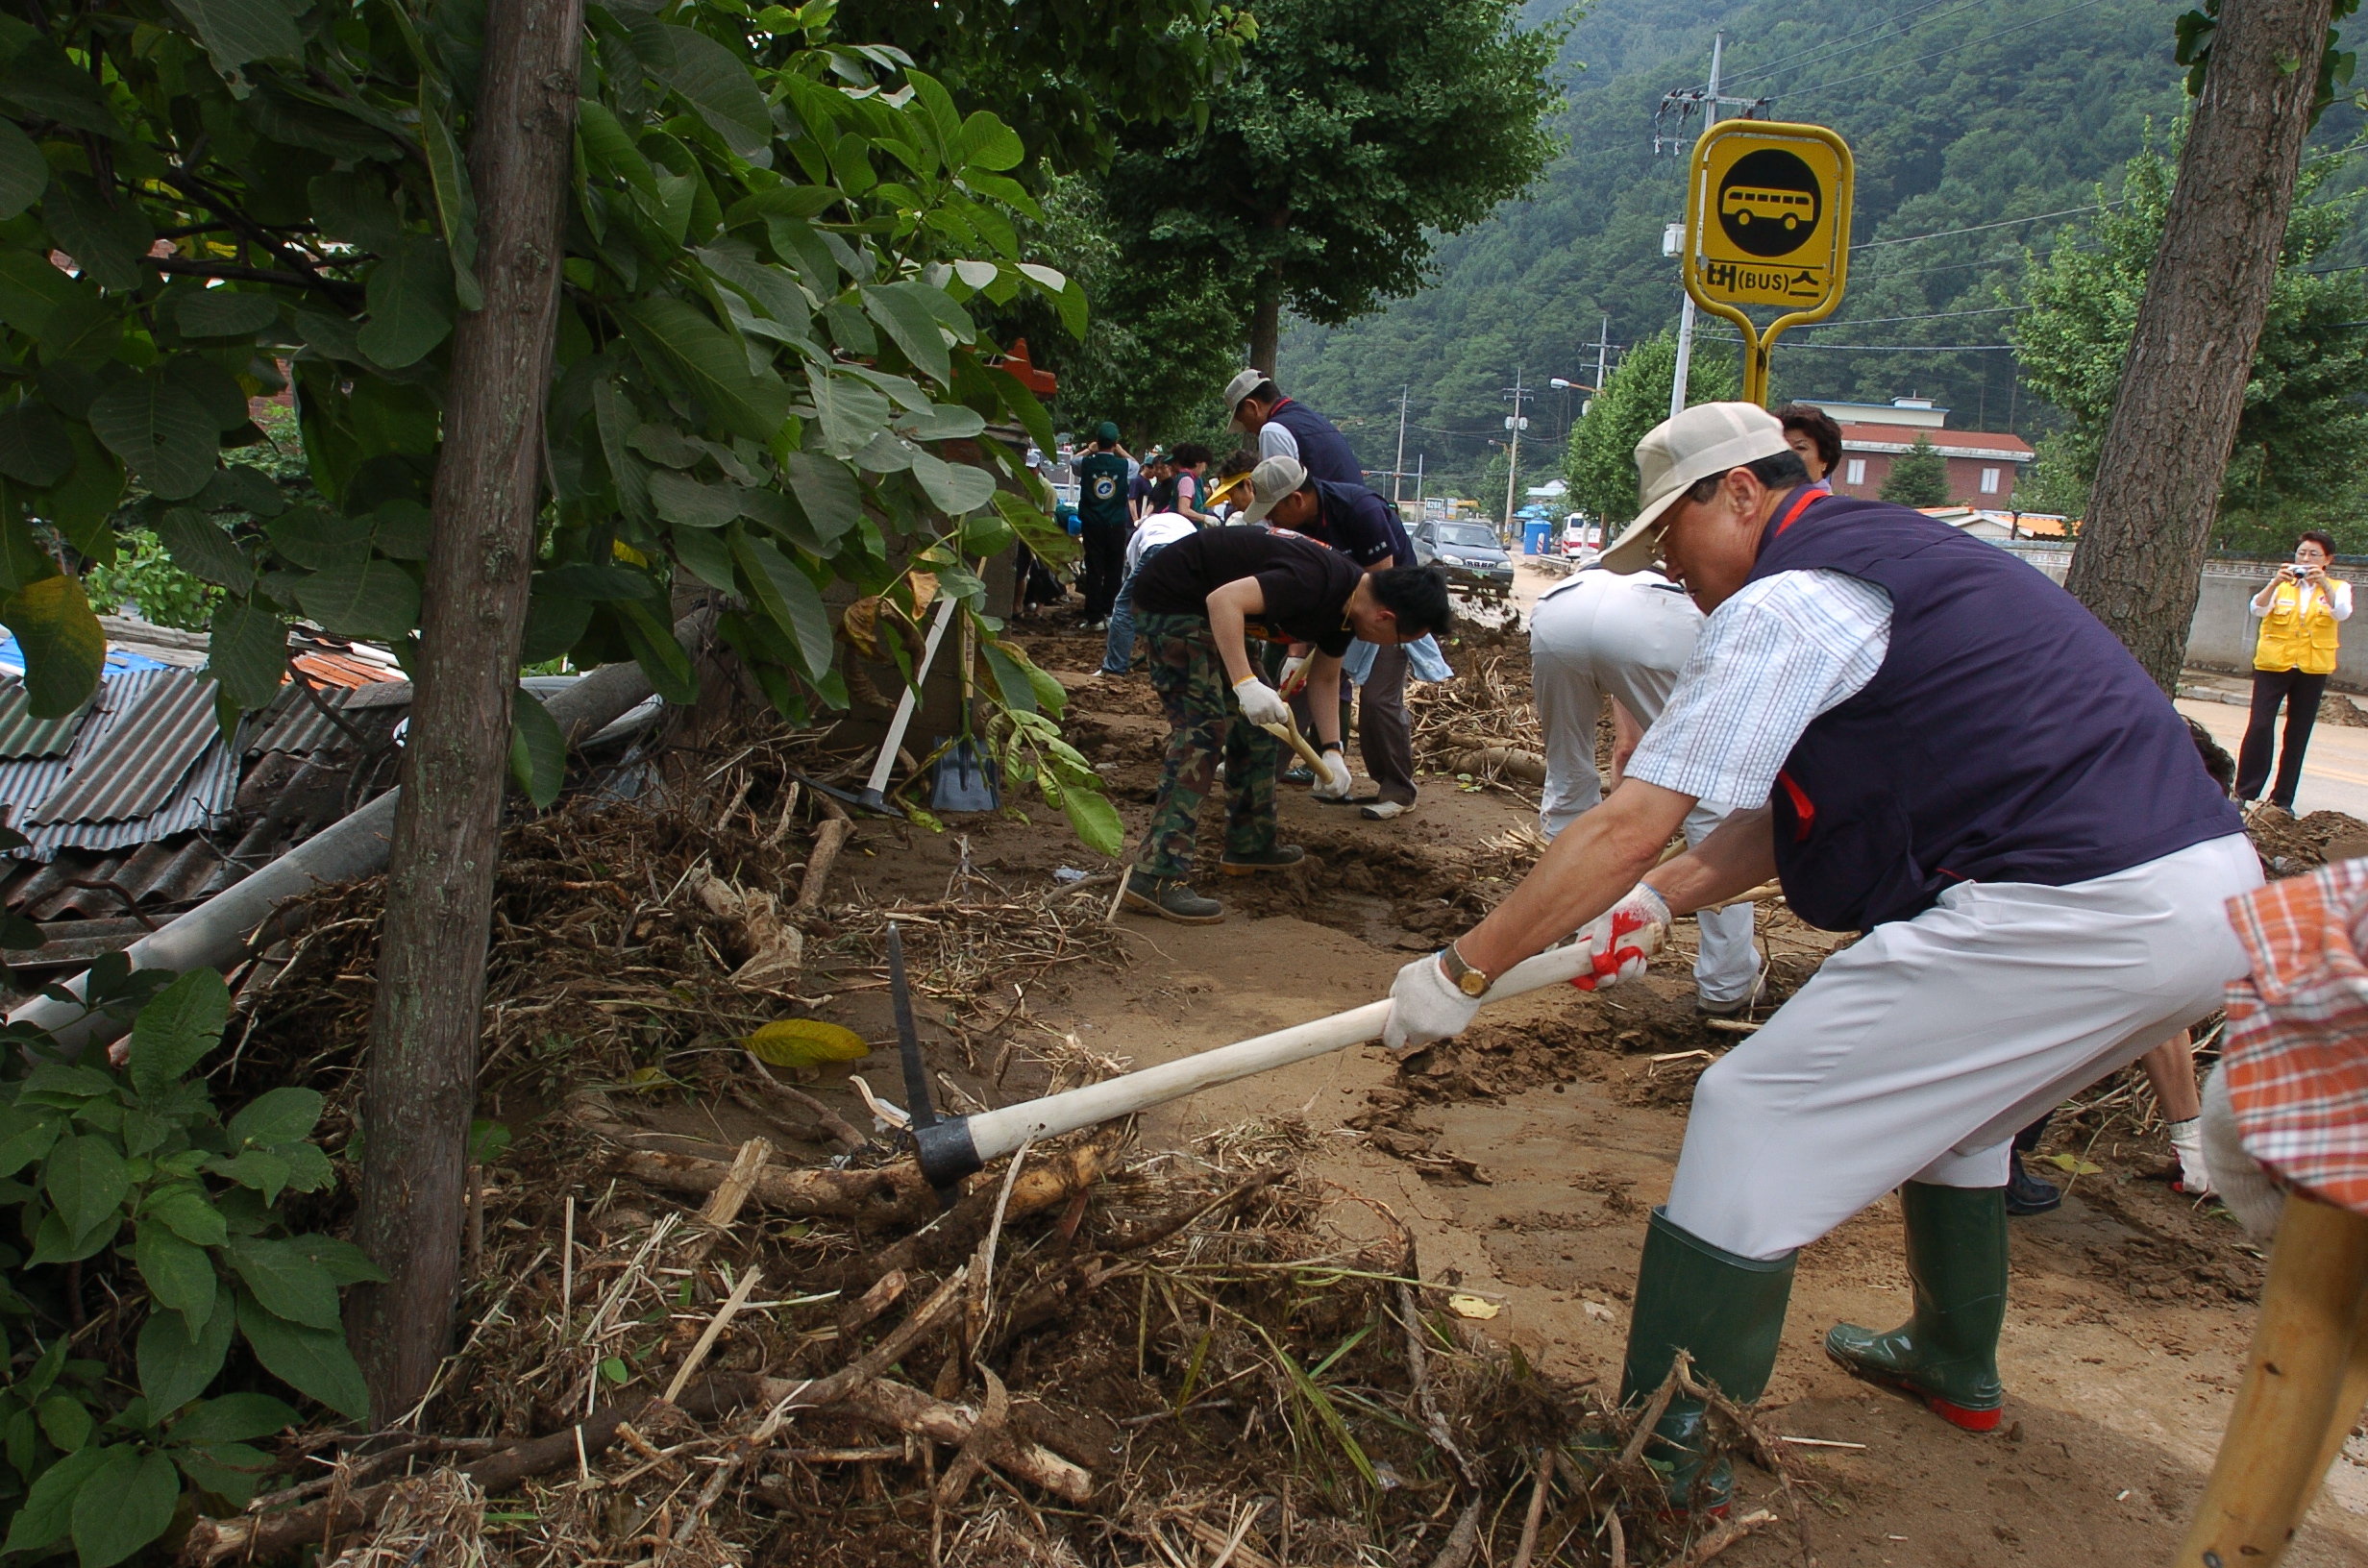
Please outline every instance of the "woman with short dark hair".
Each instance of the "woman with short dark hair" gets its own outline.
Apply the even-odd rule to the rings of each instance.
[[[1772,410],[1783,426],[1788,445],[1800,455],[1812,482],[1831,491],[1831,476],[1841,459],[1841,432],[1838,425],[1824,410],[1809,404],[1788,404]]]
[[[2337,665],[2339,636],[2336,627],[2353,613],[2352,585],[2325,571],[2334,555],[2331,536],[2313,528],[2300,535],[2293,557],[2249,603],[2251,616],[2261,623],[2257,647],[2250,720],[2240,751],[2234,796],[2247,805],[2258,797],[2269,776],[2279,706],[2284,703],[2286,716],[2275,784],[2268,796],[2279,807],[2292,812],[2306,751],[2328,680]]]

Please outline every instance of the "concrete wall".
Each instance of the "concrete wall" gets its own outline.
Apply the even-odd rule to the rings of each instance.
[[[2273,576],[2275,568],[2269,563],[2211,563],[2204,573],[2198,604],[2190,628],[2186,664],[2200,668],[2240,674],[2251,671],[2258,624],[2248,614],[2247,601]],[[2343,625],[2338,664],[2330,685],[2352,692],[2368,692],[2368,618],[2356,617]],[[2002,547],[2033,563],[2060,584],[2064,580],[2072,551],[2021,543]],[[2368,610],[2368,594],[2358,575],[2346,569],[2336,574],[2354,582],[2356,602]]]

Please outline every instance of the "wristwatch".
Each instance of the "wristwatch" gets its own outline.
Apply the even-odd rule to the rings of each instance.
[[[1485,996],[1492,985],[1493,977],[1470,966],[1463,960],[1455,944],[1451,943],[1441,953],[1441,962],[1444,974],[1467,996],[1477,999]]]

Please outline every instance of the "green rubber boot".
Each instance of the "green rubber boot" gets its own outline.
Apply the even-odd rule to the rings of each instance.
[[[1755,1400],[1764,1392],[1772,1371],[1793,1278],[1796,1254],[1766,1262],[1738,1258],[1681,1229],[1658,1208],[1652,1213],[1640,1270],[1621,1387],[1622,1406],[1640,1405],[1658,1391],[1681,1347],[1691,1355],[1694,1379],[1711,1384],[1739,1404]],[[1681,1394],[1672,1398],[1642,1456],[1669,1471],[1668,1499],[1677,1507],[1705,1512],[1725,1508],[1732,1490],[1731,1464],[1723,1458],[1706,1464],[1703,1403]]]
[[[1901,1188],[1914,1311],[1909,1323],[1885,1334],[1843,1323],[1832,1330],[1825,1342],[1829,1357],[1855,1375],[1891,1386],[1925,1402],[1937,1415],[1969,1432],[1991,1432],[2000,1425],[2003,1389],[1994,1360],[2008,1296],[2008,1241],[2005,1188],[1965,1188],[1909,1182]]]

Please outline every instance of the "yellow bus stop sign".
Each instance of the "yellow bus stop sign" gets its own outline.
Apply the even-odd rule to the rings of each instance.
[[[1738,325],[1746,341],[1745,398],[1764,403],[1768,351],[1774,338],[1788,327],[1822,319],[1839,305],[1846,280],[1854,168],[1850,149],[1838,134],[1822,126],[1738,119],[1714,126],[1700,137],[1690,159],[1684,259],[1684,286],[1699,306]],[[1744,306],[1775,307],[1784,313],[1762,331],[1744,311]]]

